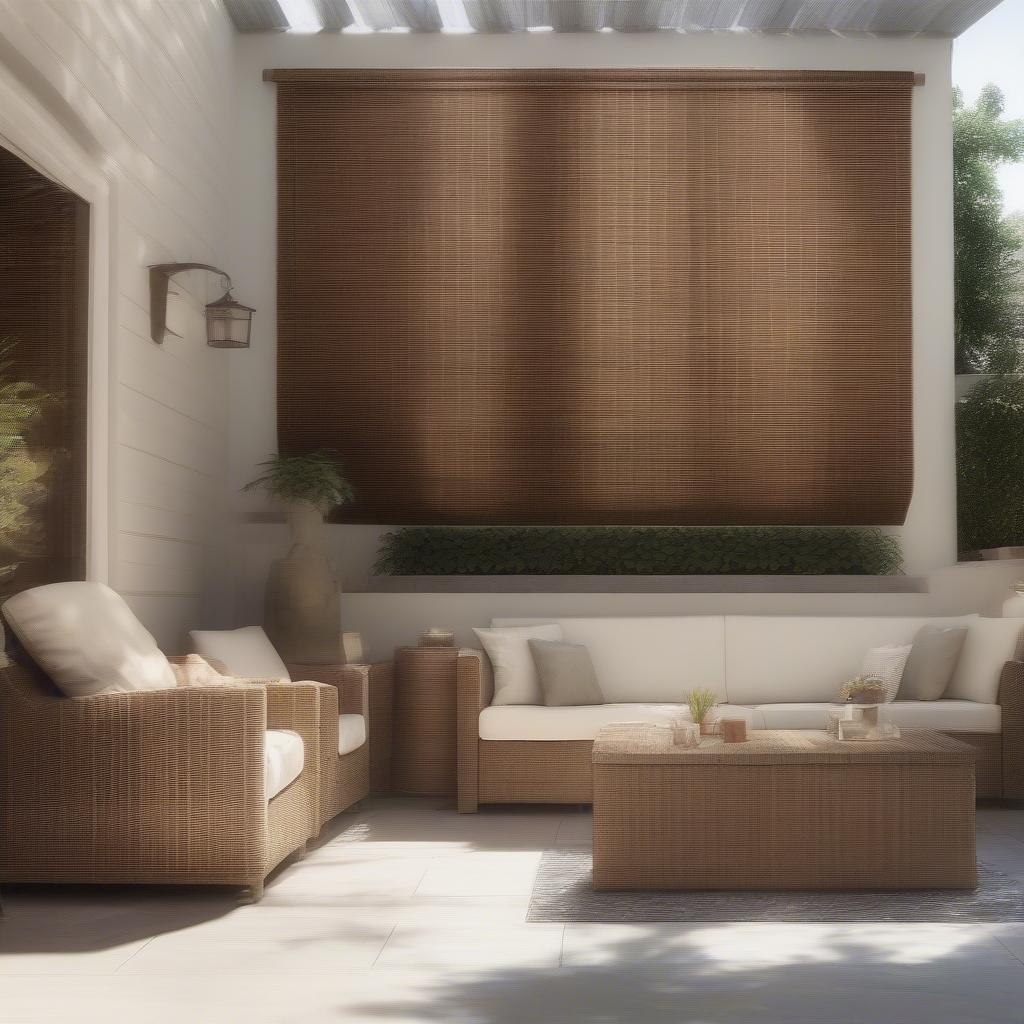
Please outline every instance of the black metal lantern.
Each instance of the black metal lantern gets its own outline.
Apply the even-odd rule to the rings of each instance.
[[[224,279],[226,290],[223,296],[206,306],[207,336],[208,346],[218,348],[249,348],[252,317],[255,310],[236,301],[231,294],[231,279],[225,272],[210,265],[195,263],[170,263],[150,266],[151,314],[151,336],[156,343],[162,344],[166,333],[173,333],[166,326],[167,299],[170,280],[173,275],[192,270],[202,270],[218,274]]]
[[[222,297],[206,306],[207,336],[208,346],[218,348],[248,348],[250,344],[250,333],[254,309],[236,301],[231,294],[230,286]]]

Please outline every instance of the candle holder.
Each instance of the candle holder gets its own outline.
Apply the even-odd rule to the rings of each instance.
[[[721,735],[724,743],[737,743],[746,742],[747,738],[747,728],[746,721],[742,719],[737,719],[721,718],[718,723]]]

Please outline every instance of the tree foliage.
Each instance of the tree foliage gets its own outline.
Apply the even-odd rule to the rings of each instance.
[[[32,452],[28,437],[31,428],[40,417],[50,397],[35,385],[17,379],[13,358],[14,340],[0,338],[0,591],[21,560],[38,552],[41,538],[40,524],[32,509],[47,496],[43,479],[49,467],[49,462]]]
[[[1024,160],[1024,121],[1003,119],[1004,95],[991,83],[983,89],[974,107],[967,106],[958,90],[955,96],[953,129],[955,264],[956,372],[1015,372],[1020,361],[1020,347],[1024,332],[1024,304],[1021,297],[1022,250],[1024,241],[1016,222],[1002,216],[1002,197],[996,174],[999,164]]]

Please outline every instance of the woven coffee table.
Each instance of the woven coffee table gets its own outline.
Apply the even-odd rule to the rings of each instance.
[[[974,750],[968,745],[937,732],[905,732],[900,739],[865,743],[838,742],[822,731],[754,731],[746,743],[728,745],[711,736],[694,749],[672,747],[670,731],[618,726],[601,731],[593,747],[594,798],[594,889],[854,889],[971,888],[976,887]]]

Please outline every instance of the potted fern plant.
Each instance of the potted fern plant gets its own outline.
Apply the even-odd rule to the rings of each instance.
[[[291,545],[287,554],[272,565],[268,579],[265,600],[265,629],[284,661],[302,664],[329,664],[343,661],[340,613],[340,587],[327,548],[325,517],[328,512],[352,500],[353,492],[336,458],[328,452],[319,451],[303,455],[276,455],[259,464],[264,473],[244,486],[245,491],[261,490],[284,505],[291,534]]]

